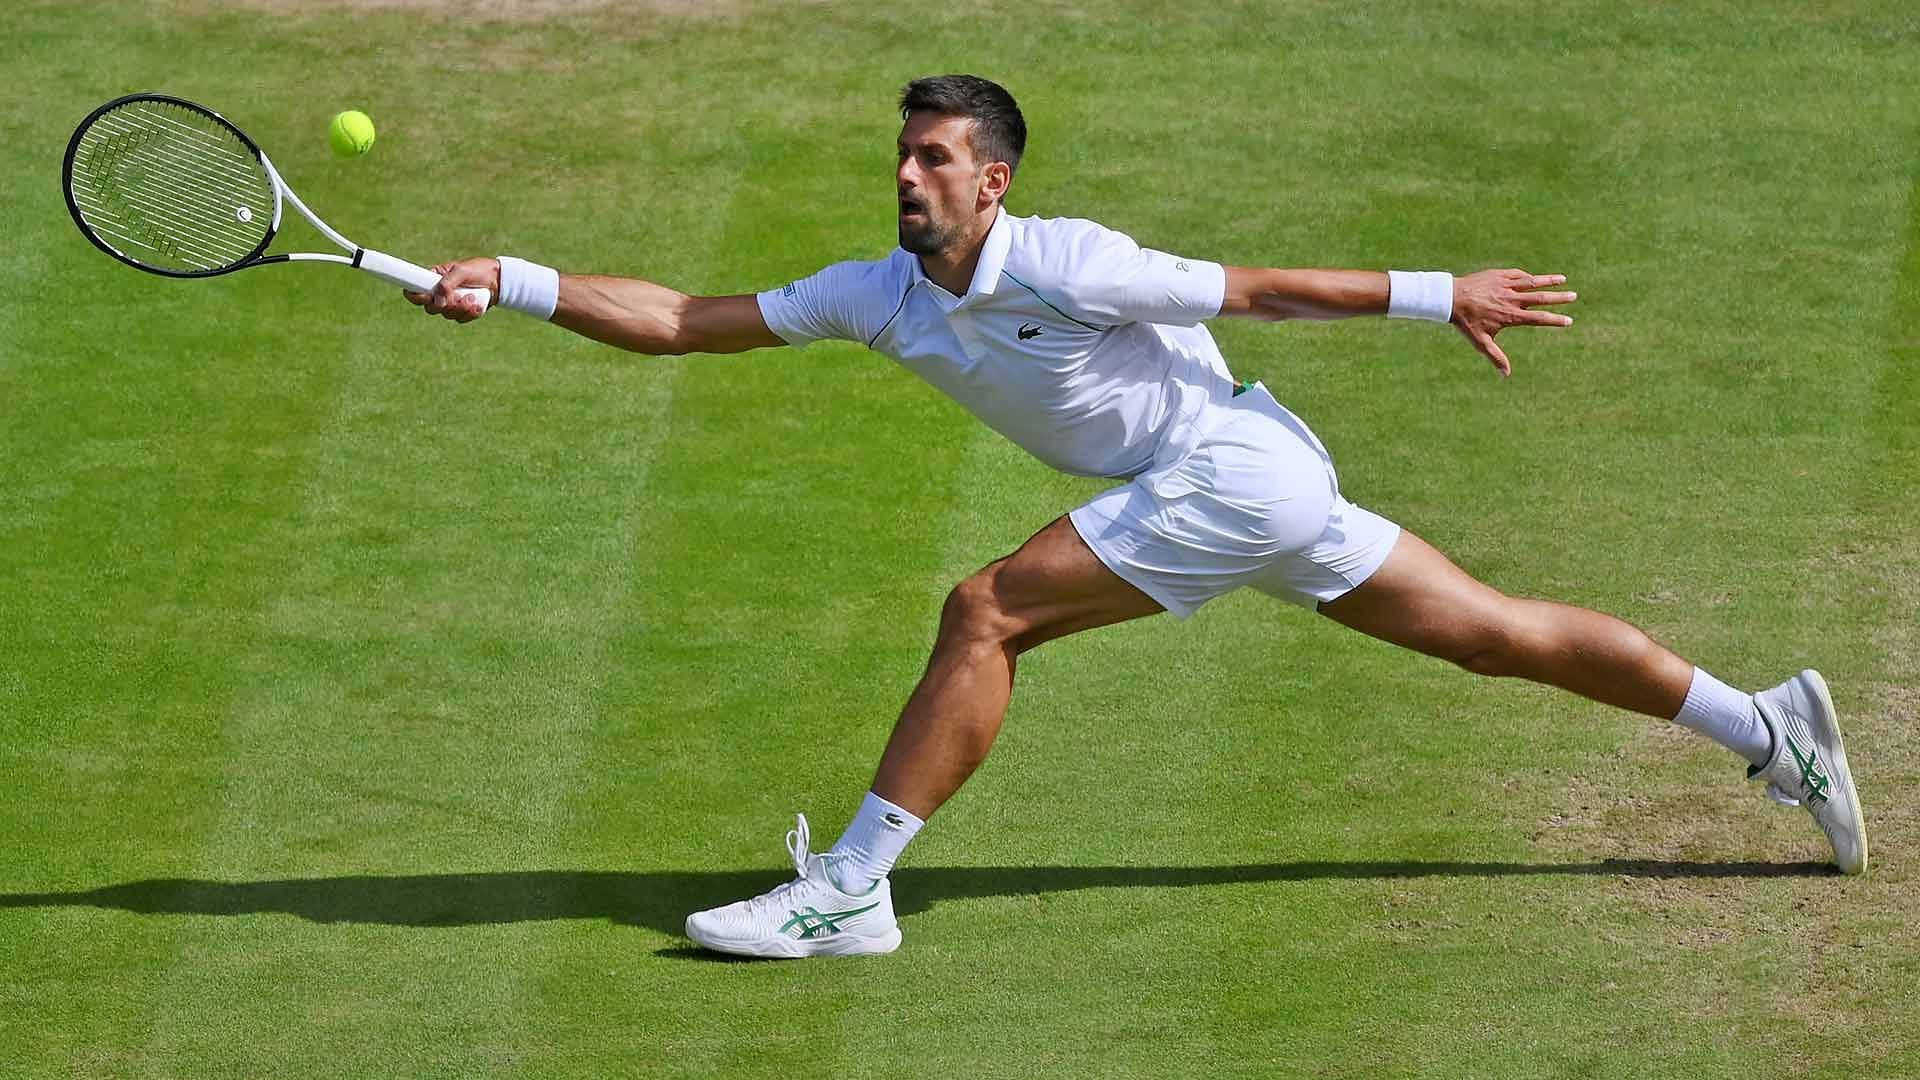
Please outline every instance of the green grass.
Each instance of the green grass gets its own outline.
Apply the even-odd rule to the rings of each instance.
[[[0,59],[18,91],[0,103],[0,509],[0,1075],[96,1077],[349,1076],[1893,1076],[1920,1072],[1914,867],[1920,544],[1920,191],[1918,18],[1905,5],[1697,4],[1555,13],[1460,2],[1419,8],[1048,2],[908,15],[808,4],[535,11],[446,22],[423,6],[28,3],[0,13]],[[1875,872],[1857,881],[1821,874],[1818,834],[1737,783],[1738,765],[1699,739],[1531,686],[1480,681],[1253,595],[1055,643],[1029,657],[996,755],[918,840],[895,879],[907,945],[886,960],[789,965],[713,962],[686,949],[683,914],[781,880],[780,832],[804,809],[825,844],[855,807],[952,583],[1099,489],[1038,466],[886,360],[843,344],[725,358],[633,358],[506,315],[456,330],[345,271],[275,268],[197,284],[140,276],[97,255],[69,225],[56,186],[70,126],[107,96],[150,87],[213,103],[261,141],[307,201],[351,236],[420,261],[495,250],[704,291],[747,291],[890,248],[892,94],[911,76],[950,69],[1002,78],[1033,127],[1013,210],[1094,217],[1178,253],[1242,263],[1560,270],[1582,294],[1573,330],[1504,337],[1518,373],[1502,382],[1450,331],[1397,324],[1215,328],[1237,375],[1265,380],[1334,450],[1348,495],[1407,524],[1499,587],[1615,611],[1733,682],[1756,687],[1813,664],[1835,684],[1874,833]],[[381,130],[366,160],[327,157],[326,118],[364,107]]]

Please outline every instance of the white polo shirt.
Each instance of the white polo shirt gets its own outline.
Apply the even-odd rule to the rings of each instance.
[[[991,227],[966,296],[956,297],[926,277],[917,256],[899,248],[884,260],[840,262],[787,286],[758,294],[759,307],[770,330],[796,348],[824,338],[856,341],[895,359],[1042,461],[1071,474],[1114,477],[1161,473],[1182,461],[1200,437],[1204,412],[1231,399],[1234,384],[1217,346],[1200,321],[1217,316],[1224,298],[1224,271],[1221,265],[1142,248],[1126,235],[1082,219],[1017,218],[1002,210]]]

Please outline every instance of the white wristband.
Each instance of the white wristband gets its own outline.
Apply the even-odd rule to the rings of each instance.
[[[1389,318],[1407,318],[1446,322],[1451,318],[1453,294],[1453,276],[1446,272],[1424,271],[1420,272],[1388,271],[1390,282],[1390,296],[1387,314]]]
[[[496,304],[524,313],[545,321],[550,319],[558,305],[559,275],[555,268],[505,255],[496,257],[500,268],[500,286]]]

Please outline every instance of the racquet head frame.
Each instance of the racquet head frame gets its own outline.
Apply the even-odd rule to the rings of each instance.
[[[176,96],[151,92],[142,92],[122,96],[97,107],[76,127],[65,152],[62,169],[63,193],[68,209],[80,231],[99,249],[121,262],[147,272],[171,277],[188,278],[208,277],[229,273],[247,266],[286,260],[286,256],[266,256],[262,254],[275,237],[280,227],[283,201],[290,193],[258,144],[229,120],[209,108]],[[205,268],[183,268],[159,266],[140,260],[117,249],[97,232],[76,199],[74,171],[76,158],[87,135],[102,117],[131,103],[149,101],[184,108],[211,120],[239,140],[260,164],[273,196],[271,215],[263,236],[249,252],[222,265]]]

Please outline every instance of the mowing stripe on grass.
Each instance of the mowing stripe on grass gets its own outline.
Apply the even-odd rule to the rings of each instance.
[[[541,440],[528,428],[491,462],[484,447],[455,442],[451,456],[409,442],[384,421],[357,425],[355,412],[391,408],[396,356],[364,358],[306,485],[304,513],[287,529],[279,592],[262,604],[259,639],[235,661],[242,681],[227,724],[219,821],[203,839],[195,874],[214,880],[511,868],[542,864],[566,828],[562,808],[579,772],[610,615],[624,603],[637,511],[555,532],[540,523],[567,520],[571,498],[602,507],[616,489],[642,488],[671,404],[673,371],[652,372],[639,400],[596,409],[573,393],[551,395],[553,407],[601,419],[586,426],[597,445]],[[343,927],[286,956],[284,929],[270,916],[197,922],[182,928],[191,950],[157,994],[147,1061],[220,1063],[234,1046],[205,1038],[222,1021],[257,1046],[269,1042],[273,1015],[247,1007],[256,981],[302,985],[307,1008],[354,1017],[355,1039],[378,1038],[372,1018],[408,985],[354,980],[352,952],[374,945],[431,969],[449,964],[433,934]],[[465,1073],[489,1071],[488,1048],[521,1045],[515,1000],[530,929],[513,925],[488,934],[485,959],[470,953],[453,963],[472,969],[464,994],[435,1015],[485,1036],[446,1040],[442,1052]],[[521,376],[470,381],[481,397],[567,376],[531,367]],[[476,400],[449,426],[455,430],[488,432]],[[543,578],[544,610],[520,611],[515,600]],[[510,480],[517,468],[556,482],[550,494]],[[523,558],[500,566],[503,539],[516,532]],[[225,973],[226,992],[212,992],[208,978]],[[448,367],[428,380],[463,378]],[[480,520],[476,529],[456,520],[469,512]],[[595,390],[576,370],[568,382]],[[466,902],[449,894],[449,916]],[[483,474],[506,483],[475,485]]]
[[[635,613],[633,589],[654,464],[669,432],[679,366],[569,344],[560,332],[498,315],[497,322],[465,330],[432,324],[447,344],[421,362],[371,338],[345,357],[347,388],[309,463],[301,512],[285,526],[275,592],[260,604],[259,636],[235,662],[243,681],[226,725],[220,820],[203,838],[195,873],[216,881],[368,874],[376,898],[387,874],[484,871],[546,865],[573,843],[572,808],[596,726],[609,641]],[[457,925],[486,904],[449,875],[441,897],[390,894],[393,925],[347,925],[291,938],[276,914],[194,921],[180,930],[187,947],[155,996],[142,1061],[150,1070],[221,1071],[269,1046],[282,1017],[261,985],[295,989],[314,1049],[371,1064],[384,1042],[400,1057],[419,1029],[386,1017],[414,1015],[428,983],[402,969],[458,981],[464,992],[432,1009],[433,1067],[476,1076],[512,1070],[540,1038],[524,1028],[526,992],[544,966],[545,933],[536,922],[473,927],[457,954],[420,922]],[[707,209],[683,228],[687,252],[711,252],[728,214]],[[368,950],[411,960],[375,976],[361,976],[355,956]],[[375,319],[422,319],[383,294]],[[732,179],[718,170],[703,181],[722,208]],[[353,918],[383,905],[360,897],[338,916]],[[297,914],[326,921],[335,914],[308,904]],[[566,897],[551,897],[547,910],[569,911]]]

